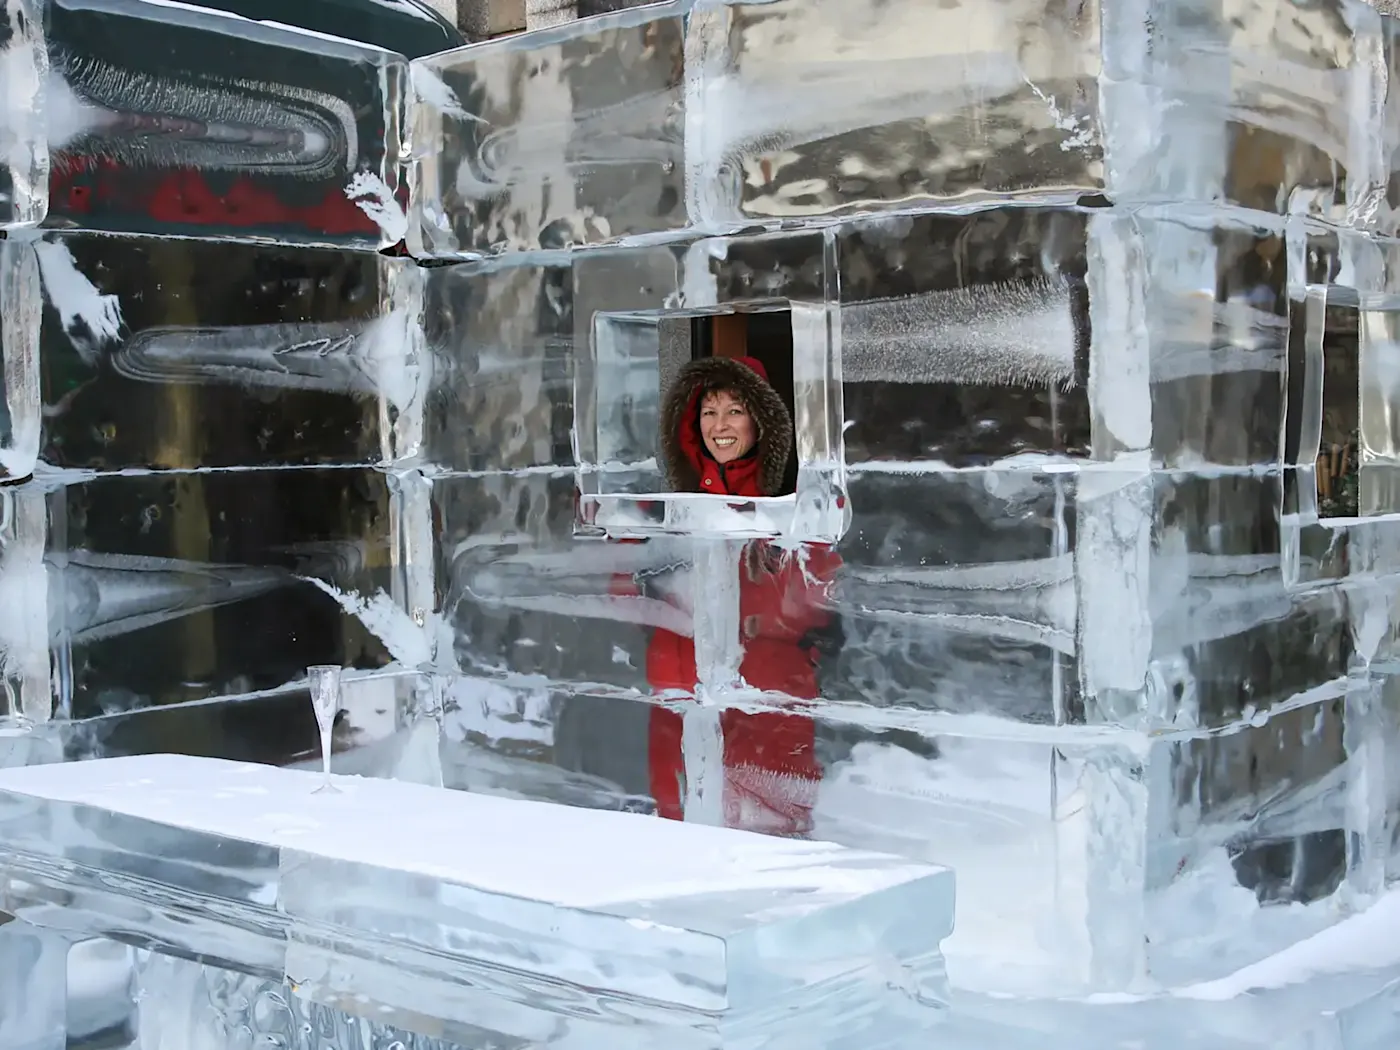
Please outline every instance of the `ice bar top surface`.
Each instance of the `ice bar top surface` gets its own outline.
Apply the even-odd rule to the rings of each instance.
[[[749,922],[765,920],[769,909],[786,917],[920,881],[951,897],[952,873],[935,866],[833,844],[783,839],[621,813],[587,810],[445,790],[392,780],[334,777],[337,793],[313,793],[322,778],[306,772],[221,760],[171,755],[152,755],[0,770],[0,842],[4,837],[4,795],[80,805],[196,832],[470,885],[476,889],[566,908],[605,909],[630,902],[742,893]]]

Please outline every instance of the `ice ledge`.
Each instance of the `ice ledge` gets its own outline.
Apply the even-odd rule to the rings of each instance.
[[[200,943],[175,943],[182,919],[240,934],[216,936],[216,959],[251,972],[286,971],[296,944],[336,945],[366,961],[405,951],[429,953],[414,966],[500,968],[686,1010],[743,1012],[817,984],[870,981],[888,985],[892,965],[921,987],[942,974],[938,943],[952,930],[953,878],[948,870],[878,853],[621,814],[467,794],[394,781],[335,777],[336,793],[312,793],[322,779],[310,772],[163,754],[0,771],[0,901],[32,922],[118,936],[144,936],[182,952],[211,950]]]

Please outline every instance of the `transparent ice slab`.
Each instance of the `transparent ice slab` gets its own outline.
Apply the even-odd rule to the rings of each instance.
[[[120,232],[228,238],[272,239],[375,249],[397,243],[405,233],[399,153],[400,123],[409,66],[403,57],[372,46],[176,3],[135,0],[48,0],[44,13],[52,67],[44,87],[53,171],[49,223]]]
[[[7,978],[0,990],[0,1040],[21,1050],[59,1050],[66,1045],[66,971],[68,943],[60,938],[46,937],[6,912],[0,912],[0,963]]]
[[[926,1009],[911,1005],[901,991],[836,995],[828,988],[815,989],[758,1015],[685,1030],[652,1013],[623,1027],[585,1016],[594,1003],[584,1003],[564,1019],[550,1009],[554,1004],[503,1004],[481,995],[472,999],[470,1023],[431,1017],[356,1016],[353,1004],[335,996],[326,1004],[300,997],[296,988],[283,982],[153,953],[143,964],[139,984],[145,1006],[140,1022],[141,1046],[150,1050],[181,1050],[189,1046],[222,1046],[251,1037],[294,1050],[466,1050],[497,1046],[555,1048],[647,1050],[661,1045],[689,1050],[734,1050],[751,1047],[766,1050],[859,1050],[916,1050],[943,1029],[929,1026]],[[616,1000],[605,1005],[615,1013]]]
[[[1331,283],[1307,285],[1297,290],[1302,301],[1292,303],[1291,320],[1295,328],[1289,341],[1285,430],[1285,509],[1302,526],[1322,524],[1345,530],[1365,519],[1393,519],[1400,511],[1396,480],[1397,442],[1393,418],[1396,396],[1390,361],[1400,320],[1400,295],[1387,291],[1369,291]],[[1400,257],[1389,244],[1379,254],[1379,282],[1392,283],[1390,272],[1400,261]]]
[[[430,56],[413,62],[413,198],[408,245],[415,256],[449,257],[562,248],[685,230],[685,3],[657,4]]]
[[[492,1020],[502,1024],[542,1010],[565,1012],[570,989],[606,998],[623,1017],[708,1027],[787,1001],[807,986],[875,990],[896,979],[934,1022],[942,999],[939,943],[951,926],[952,874],[934,866],[824,844],[774,839],[645,818],[501,800],[380,780],[339,779],[340,794],[313,795],[315,775],[174,756],[150,756],[0,772],[0,805],[7,900],[14,914],[44,927],[144,938],[149,945],[254,973],[289,978],[308,999],[386,1017],[414,1015],[480,1024],[482,1000],[502,999]],[[495,996],[448,985],[464,967],[489,984]],[[566,878],[549,858],[573,857]],[[416,974],[410,981],[386,979],[395,968]],[[443,837],[443,827],[461,827],[462,837]]]
[[[0,488],[0,691],[0,733],[26,730],[49,719],[53,707],[49,682],[47,588],[44,554],[47,531],[45,494],[34,482],[23,485]]]
[[[381,667],[396,659],[414,666],[426,658],[419,630],[409,617],[407,562],[399,542],[406,491],[397,477],[364,468],[108,475],[60,486],[48,494],[47,585],[56,710],[76,718],[269,689],[304,679],[307,665],[330,662],[361,669]]]
[[[1395,399],[1389,373],[1400,259],[1400,246],[1392,239],[1295,223],[1289,227],[1289,322],[1279,460],[1282,469],[1281,528],[1289,584],[1301,589],[1345,580],[1364,581],[1395,574],[1400,563],[1400,544],[1389,421]]]
[[[1086,230],[1091,212],[1064,208],[1002,208],[968,214],[879,217],[842,226],[836,238],[840,269],[842,390],[848,429],[844,436],[846,463],[934,461],[957,468],[1030,453],[1082,458],[1089,451],[1089,300],[1086,285]]]
[[[1104,75],[1100,85],[1105,144],[1105,188],[1116,203],[1146,199],[1226,204],[1273,214],[1311,214],[1338,223],[1372,219],[1390,174],[1380,146],[1386,138],[1385,66],[1390,62],[1381,16],[1367,4],[1333,0],[1299,12],[1291,4],[1232,2],[1184,3],[1153,10],[1148,18],[1134,5],[1104,4]]]
[[[449,788],[591,808],[644,813],[656,812],[648,755],[651,706],[629,698],[569,695],[542,687],[509,687],[493,681],[465,676],[449,678],[444,685],[444,708],[440,758],[444,786]]]
[[[0,8],[0,30],[4,30],[5,92],[0,102],[0,229],[34,225],[45,218],[49,193],[49,144],[44,123],[43,90],[48,77],[49,57],[44,38],[43,0],[7,0]]]
[[[1066,13],[1044,3],[1017,10],[1003,3],[973,20],[962,4],[930,12],[911,2],[877,14],[846,0],[819,4],[700,4],[686,22],[684,5],[657,5],[419,60],[414,66],[416,96],[413,252],[436,256],[535,250],[673,234],[690,227],[724,233],[739,226],[902,206],[918,201],[1038,193],[1071,198],[1102,185],[1096,102],[1100,47],[1097,4]],[[539,76],[531,60],[548,54],[548,76]]]
[[[496,268],[468,264],[424,269],[421,326],[431,365],[431,383],[425,410],[424,457],[436,471],[463,472],[516,470],[570,464],[574,356],[573,271],[566,257],[549,264]]]
[[[514,682],[630,693],[689,693],[699,680],[695,652],[703,663],[706,643],[687,644],[701,629],[699,586],[731,584],[740,601],[732,631],[714,634],[711,660],[733,656],[738,672],[763,687],[797,689],[809,648],[818,643],[826,580],[814,578],[809,594],[802,591],[806,577],[760,573],[756,559],[746,568],[737,559],[706,571],[698,560],[697,540],[657,535],[642,543],[611,542],[603,536],[576,536],[578,495],[574,473],[539,473],[437,477],[433,483],[434,539],[440,571],[436,609],[442,625],[437,667],[447,667],[448,645],[458,671]],[[657,657],[651,640],[656,630],[675,636],[659,644],[676,658]],[[789,556],[798,559],[827,555],[799,545]],[[777,651],[777,666],[768,660]]]
[[[1107,282],[1118,280],[1124,260],[1132,267],[1132,278],[1115,294],[1105,282],[1091,291],[1091,297],[1115,298],[1141,320],[1150,354],[1152,446],[1154,461],[1181,470],[1254,467],[1277,464],[1282,365],[1290,326],[1286,302],[1290,266],[1276,229],[1182,210],[1157,219],[1135,219],[1128,228],[1117,221],[1096,226],[1094,245]],[[1103,401],[1119,393],[1103,386]],[[1116,316],[1112,310],[1100,312],[1099,317]]]
[[[466,677],[449,677],[444,687],[445,706],[441,742],[442,781],[447,787],[515,798],[531,798],[588,808],[663,815],[765,833],[800,837],[810,832],[812,811],[828,736],[825,725],[803,715],[708,710],[686,702],[678,712],[631,697],[573,694]],[[696,713],[713,714],[719,747],[711,755],[696,746],[686,722]],[[708,813],[704,804],[685,801],[701,793],[717,804]]]
[[[422,403],[415,269],[410,263],[370,253],[82,234],[50,234],[37,246],[47,305],[41,339],[45,412],[42,459],[51,466],[107,471],[136,468],[187,469],[381,463],[417,453]]]
[[[644,691],[648,628],[657,626],[686,637],[694,632],[689,600],[690,554],[680,543],[617,544],[575,537],[577,489],[573,472],[440,477],[433,484],[435,539],[442,576],[440,613],[448,626],[457,665],[466,672],[536,676],[547,682],[577,681]]]
[[[965,472],[921,472],[916,464],[895,464],[908,472],[855,470],[850,477],[852,526],[837,550],[844,559],[829,600],[843,631],[841,641],[818,664],[823,697],[835,703],[971,715],[990,715],[1028,723],[1059,724],[1085,721],[1079,687],[1074,542],[1076,475],[1007,467]]]
[[[1276,515],[1281,481],[1276,473],[1156,473],[1146,477],[1081,474],[1075,513],[1080,686],[1087,720],[1215,730],[1347,691],[1349,671],[1375,656],[1354,640],[1355,623],[1367,605],[1337,590],[1299,591],[1290,585],[1285,547]]]
[[[1097,101],[1101,43],[1099,6],[960,2],[931,6],[910,0],[876,8],[851,0],[784,1],[774,4],[699,3],[689,25],[686,46],[686,200],[691,220],[704,226],[814,218],[928,201],[1028,194],[1068,196],[1103,185]]]
[[[34,471],[40,436],[39,394],[40,388],[39,326],[42,310],[38,262],[33,243],[22,236],[13,236],[0,244],[0,483],[22,479]]]

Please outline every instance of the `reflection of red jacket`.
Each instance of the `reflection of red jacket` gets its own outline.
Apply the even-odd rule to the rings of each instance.
[[[814,654],[807,641],[811,633],[827,626],[830,618],[824,607],[826,590],[841,560],[824,545],[809,545],[800,552],[782,550],[762,540],[747,544],[739,567],[741,631],[745,650],[739,673],[751,688],[780,692],[802,700],[818,696]],[[696,657],[693,640],[658,628],[653,635],[647,653],[647,680],[655,690],[692,690],[697,683]]]
[[[767,384],[762,365],[747,358],[738,360],[706,359],[684,368],[671,392],[663,418],[674,423],[673,439],[662,443],[670,479],[677,490],[751,497],[774,493],[791,449],[791,424],[786,407]],[[841,560],[824,545],[809,545],[800,551],[785,551],[763,540],[747,544],[738,567],[743,656],[739,672],[749,686],[807,700],[818,696],[814,651],[807,639],[830,623],[824,596]],[[747,714],[731,710],[721,714],[724,747],[726,824],[757,830],[791,834],[806,831],[821,771],[814,752],[815,724],[809,717],[779,713]],[[755,454],[723,467],[705,454],[698,432],[698,393],[716,374],[741,395],[758,424],[761,436]],[[649,752],[652,791],[661,816],[681,820],[685,793],[681,715],[658,707],[651,714]],[[693,690],[698,683],[694,640],[657,628],[647,650],[647,680],[654,690]]]
[[[830,616],[821,606],[825,586],[840,563],[837,556],[824,547],[808,547],[804,567],[801,554],[784,556],[765,542],[748,544],[739,571],[744,656],[739,671],[748,685],[806,700],[818,696],[814,650],[804,643],[809,632],[827,625]],[[757,830],[793,834],[807,830],[821,770],[814,753],[815,723],[805,716],[771,712],[750,714],[728,709],[720,715],[724,746],[726,824]],[[649,743],[650,786],[661,816],[682,819],[685,788],[681,714],[658,707],[651,712]],[[693,690],[696,684],[696,661],[693,640],[657,628],[647,651],[647,677],[654,690]]]

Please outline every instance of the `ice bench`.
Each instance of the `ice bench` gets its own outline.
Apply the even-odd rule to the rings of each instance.
[[[352,1012],[474,1026],[489,1012],[493,1031],[511,1035],[510,1010],[580,1012],[565,1005],[580,998],[611,1003],[588,1023],[658,1024],[717,1033],[729,1025],[780,1030],[780,1021],[892,1016],[871,1006],[894,995],[920,1027],[937,1020],[945,1001],[939,945],[953,924],[953,875],[948,870],[866,851],[613,813],[475,795],[386,780],[334,777],[335,792],[315,793],[323,778],[311,773],[208,759],[160,755],[0,770],[0,907],[22,920],[0,927],[0,962],[24,938],[65,945],[75,937],[106,936],[289,985],[301,996]],[[46,996],[63,998],[34,980],[22,1000],[33,1027]],[[20,1023],[0,1014],[0,1034]]]

